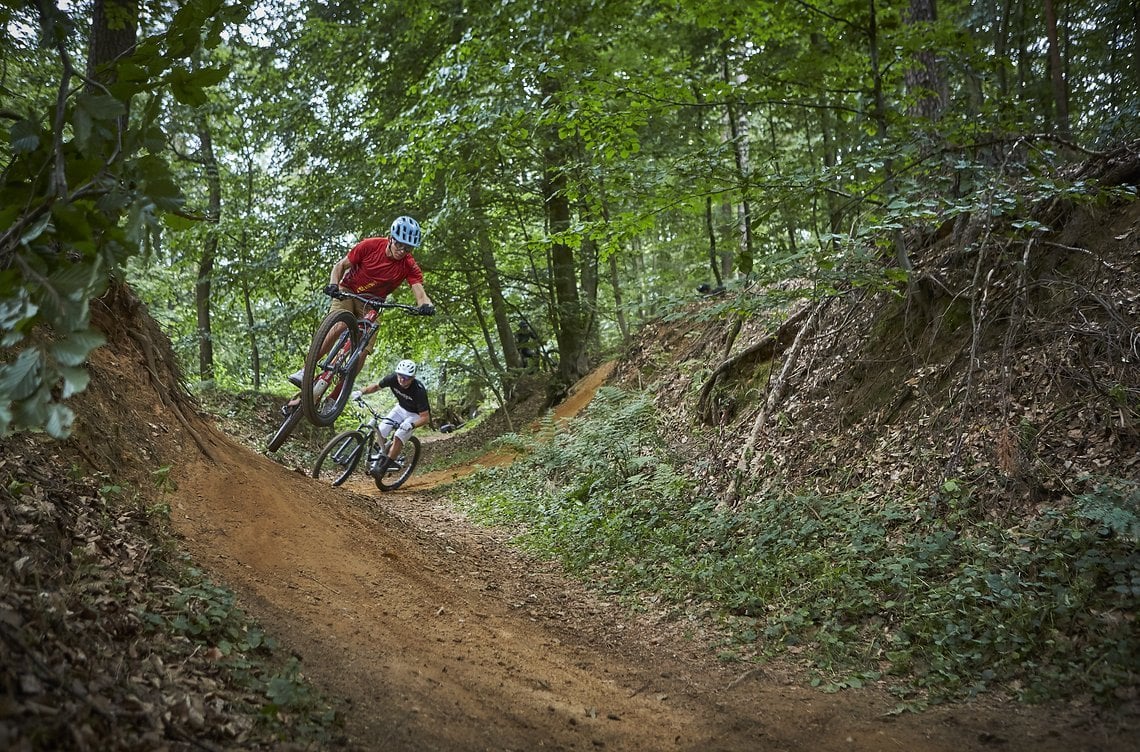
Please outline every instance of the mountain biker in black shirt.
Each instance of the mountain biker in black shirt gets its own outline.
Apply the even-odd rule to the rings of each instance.
[[[394,372],[382,378],[376,383],[365,387],[353,394],[353,398],[365,394],[371,394],[383,388],[389,388],[398,402],[380,424],[379,430],[384,440],[395,430],[395,437],[387,457],[381,457],[372,471],[373,475],[380,476],[399,454],[405,441],[411,436],[414,429],[427,424],[430,420],[430,403],[425,385],[415,377],[418,365],[412,360],[404,359],[398,363]]]

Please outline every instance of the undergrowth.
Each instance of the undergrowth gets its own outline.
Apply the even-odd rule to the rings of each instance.
[[[325,745],[341,737],[333,708],[306,682],[299,665],[238,607],[233,591],[212,582],[180,552],[169,528],[169,507],[150,501],[155,492],[120,486],[103,477],[102,484],[36,454],[44,445],[10,440],[0,467],[0,632],[0,678],[11,691],[0,712],[0,748],[160,749],[188,739],[207,749],[215,742],[250,749],[278,748],[285,742],[299,749]],[[154,474],[160,490],[169,480],[164,467]]]
[[[736,511],[722,511],[675,468],[660,438],[660,421],[650,395],[605,388],[576,422],[532,437],[510,436],[507,441],[525,454],[509,467],[484,469],[461,485],[462,504],[477,521],[518,529],[517,541],[532,551],[561,561],[568,570],[611,591],[633,596],[649,592],[678,607],[698,601],[711,607],[733,635],[736,656],[758,658],[792,648],[813,662],[816,683],[830,690],[883,680],[901,698],[900,708],[968,696],[997,688],[1029,701],[1089,695],[1110,706],[1135,694],[1140,653],[1135,617],[1140,600],[1140,552],[1137,547],[1140,489],[1135,482],[1105,477],[1095,492],[1037,515],[996,522],[979,511],[964,483],[946,482],[937,514],[928,500],[884,497],[864,488],[831,497],[785,491],[750,498]]]

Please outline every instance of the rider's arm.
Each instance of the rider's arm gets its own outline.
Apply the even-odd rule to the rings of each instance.
[[[432,303],[425,290],[422,283],[416,283],[410,285],[416,299],[418,305],[432,304]]]
[[[339,285],[342,279],[346,273],[352,270],[352,265],[349,261],[348,256],[345,256],[334,265],[330,273],[330,283]]]

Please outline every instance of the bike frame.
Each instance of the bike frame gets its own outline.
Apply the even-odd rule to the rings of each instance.
[[[301,398],[306,415],[315,425],[331,425],[343,408],[347,396],[363,363],[366,351],[374,340],[379,327],[378,321],[380,310],[388,308],[399,308],[410,314],[419,314],[419,309],[415,306],[386,302],[382,299],[338,290],[333,296],[339,299],[354,299],[364,304],[364,314],[358,317],[345,310],[331,310],[316,332],[306,362],[306,376],[303,380]],[[315,351],[337,327],[345,327],[326,354],[318,357]]]
[[[410,436],[402,447],[394,463],[381,474],[374,474],[373,470],[378,457],[387,456],[391,443],[395,440],[396,422],[383,415],[361,397],[357,397],[355,401],[362,411],[362,419],[356,429],[343,431],[330,439],[318,455],[311,474],[315,478],[321,477],[322,469],[327,467],[333,478],[333,485],[338,486],[345,482],[356,468],[363,467],[365,473],[374,479],[378,489],[385,491],[397,489],[409,478],[418,464],[421,444],[416,437]],[[386,440],[381,435],[380,426],[386,423],[393,429]]]

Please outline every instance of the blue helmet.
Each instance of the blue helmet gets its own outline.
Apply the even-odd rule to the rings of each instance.
[[[400,216],[393,221],[390,229],[389,236],[394,240],[403,244],[416,248],[420,246],[422,238],[422,232],[419,224],[416,220],[409,216]]]

